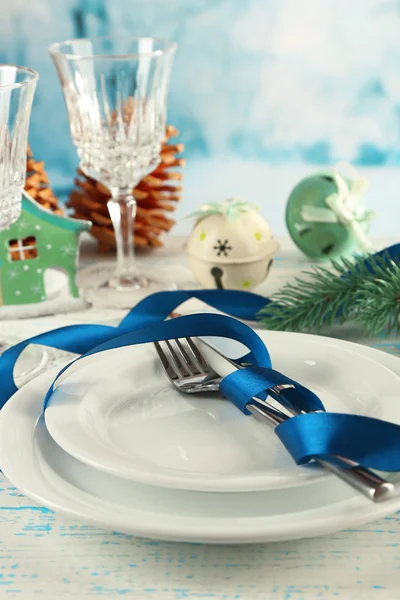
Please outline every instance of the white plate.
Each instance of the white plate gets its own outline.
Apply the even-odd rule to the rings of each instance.
[[[24,387],[11,399],[0,413],[0,467],[8,479],[25,494],[40,504],[63,512],[69,516],[115,531],[164,540],[215,543],[242,543],[274,541],[321,535],[348,527],[354,528],[366,522],[391,514],[400,508],[400,495],[377,506],[336,478],[299,488],[294,496],[290,491],[280,490],[242,494],[221,494],[162,489],[138,484],[100,472],[77,461],[59,448],[46,431],[41,415],[43,396],[54,375],[54,371],[41,376]],[[361,349],[364,354],[390,365],[400,373],[400,360],[369,349]],[[339,342],[334,342],[339,347],[344,345]]]
[[[115,349],[80,361],[62,378],[45,413],[45,421],[49,432],[58,445],[75,458],[104,472],[145,484],[190,490],[222,492],[255,491],[303,485],[319,477],[330,477],[325,471],[312,467],[297,467],[271,428],[241,413],[230,403],[217,395],[183,395],[176,391],[167,380],[152,344]],[[377,362],[348,349],[334,345],[329,339],[315,336],[296,336],[273,332],[259,331],[271,352],[274,367],[309,387],[318,394],[328,410],[368,415],[400,423],[400,404],[397,400],[400,389],[400,380],[395,374]]]

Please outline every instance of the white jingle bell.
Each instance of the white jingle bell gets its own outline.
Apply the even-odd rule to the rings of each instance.
[[[274,255],[278,247],[277,242],[273,239],[269,226],[265,219],[260,215],[256,206],[236,199],[231,199],[220,204],[216,203],[203,205],[198,213],[191,215],[196,217],[197,221],[187,243],[186,249],[194,275],[199,282],[206,288],[250,290],[260,284],[267,276],[273,261]]]

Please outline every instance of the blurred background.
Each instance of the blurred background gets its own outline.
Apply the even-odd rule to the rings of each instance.
[[[52,186],[61,197],[66,197],[72,185],[77,159],[70,139],[67,118],[59,83],[46,49],[51,42],[74,37],[114,34],[150,35],[170,38],[179,44],[170,88],[168,121],[179,128],[187,162],[184,199],[176,214],[180,218],[206,201],[218,201],[233,195],[259,203],[275,234],[284,233],[284,208],[288,194],[301,176],[343,160],[354,163],[371,181],[367,198],[369,206],[380,213],[372,228],[372,234],[396,236],[400,214],[400,1],[394,0],[210,0],[0,0],[0,62],[26,65],[38,69],[40,77],[31,120],[30,141],[36,157],[45,160]],[[187,228],[186,221],[180,221],[177,232]]]

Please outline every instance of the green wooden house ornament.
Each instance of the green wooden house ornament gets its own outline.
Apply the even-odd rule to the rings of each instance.
[[[85,304],[80,297],[76,279],[80,234],[90,229],[90,222],[57,215],[43,208],[24,192],[22,200],[22,210],[19,219],[7,229],[0,232],[0,318],[9,318],[13,316],[28,316],[47,313],[45,306],[51,304],[50,312],[67,310],[80,307]]]

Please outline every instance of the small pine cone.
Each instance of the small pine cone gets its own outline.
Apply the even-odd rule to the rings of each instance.
[[[176,222],[172,219],[165,215],[174,211],[176,204],[181,198],[182,187],[180,183],[183,176],[180,170],[185,164],[184,159],[178,156],[183,152],[183,144],[176,144],[170,143],[170,139],[178,135],[178,130],[172,126],[167,126],[165,139],[160,152],[161,162],[153,172],[144,178],[133,190],[133,195],[137,203],[137,213],[133,232],[135,246],[149,248],[163,245],[160,239],[161,234],[170,230]],[[110,192],[104,185],[94,179],[88,177],[78,169],[78,176],[75,180],[75,189],[71,192],[67,206],[73,209],[72,217],[83,219],[89,219],[93,224],[90,232],[98,241],[100,251],[107,251],[115,248],[115,237],[107,207],[107,203],[110,197]]]
[[[28,145],[27,154],[26,179],[25,190],[35,201],[45,208],[56,214],[62,215],[63,211],[59,204],[58,198],[54,194],[49,184],[49,180],[46,172],[44,168],[44,161],[36,161],[33,157],[30,147]]]

